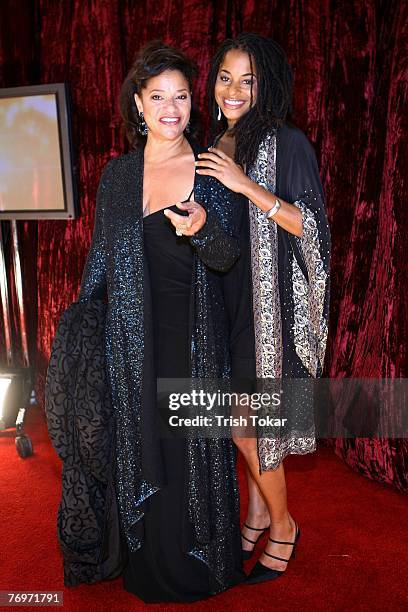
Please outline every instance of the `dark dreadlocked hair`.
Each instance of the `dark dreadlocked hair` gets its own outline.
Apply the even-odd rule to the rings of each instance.
[[[208,79],[207,92],[209,103],[210,116],[212,120],[211,133],[213,137],[227,129],[227,119],[223,116],[217,121],[218,108],[214,95],[214,89],[220,67],[225,56],[228,51],[235,49],[248,53],[252,72],[256,72],[258,86],[256,102],[245,115],[240,118],[234,128],[236,146],[235,161],[249,169],[255,161],[260,144],[272,127],[277,127],[285,123],[292,110],[293,74],[284,52],[280,45],[271,39],[255,33],[242,33],[232,39],[228,39],[224,41],[214,56]],[[252,86],[251,88],[251,104],[252,102]]]

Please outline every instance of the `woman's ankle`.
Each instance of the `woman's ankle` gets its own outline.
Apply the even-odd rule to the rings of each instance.
[[[245,522],[249,525],[257,527],[259,526],[263,527],[267,527],[270,523],[270,519],[268,509],[264,510],[250,511],[248,509],[247,516]]]

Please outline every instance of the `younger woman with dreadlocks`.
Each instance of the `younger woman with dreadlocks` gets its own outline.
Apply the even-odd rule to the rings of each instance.
[[[263,389],[281,389],[280,416],[286,417],[286,421],[277,419],[280,428],[261,429],[258,423],[256,436],[233,436],[246,461],[249,493],[248,515],[242,530],[243,555],[246,560],[251,556],[258,537],[268,530],[270,536],[260,558],[248,578],[249,584],[274,579],[283,574],[300,536],[299,527],[288,511],[283,459],[289,454],[306,454],[315,450],[312,391],[305,380],[321,376],[326,345],[329,298],[329,264],[330,236],[318,167],[313,149],[305,135],[286,120],[291,109],[292,89],[292,72],[282,49],[276,42],[256,34],[245,33],[223,43],[214,58],[208,84],[211,113],[215,121],[216,139],[213,146],[196,161],[197,173],[215,177],[229,189],[241,194],[248,202],[247,258],[242,248],[241,260],[226,278],[226,295],[241,296],[240,306],[230,309],[233,376],[239,378],[252,376]]]

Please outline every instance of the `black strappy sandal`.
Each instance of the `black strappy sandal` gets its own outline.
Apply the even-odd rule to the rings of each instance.
[[[248,576],[245,584],[254,584],[275,579],[284,574],[286,572],[270,568],[264,565],[259,560],[257,562]],[[296,522],[296,533],[294,542],[279,541],[269,538],[270,541],[281,544],[290,545],[294,547],[288,560],[271,554],[264,551],[264,554],[272,558],[288,563],[290,559],[295,557],[297,544],[300,537],[300,530]]]
[[[263,532],[258,535],[258,537],[255,541],[251,540],[245,536],[244,536],[241,531],[241,537],[247,541],[253,544],[254,544],[254,548],[251,550],[246,550],[242,549],[242,556],[243,560],[247,560],[250,559],[253,554],[255,547],[255,546],[262,535],[262,533],[267,532],[265,531],[269,530],[269,526],[265,528],[253,528],[244,523],[243,525],[248,529],[255,531],[261,532]]]

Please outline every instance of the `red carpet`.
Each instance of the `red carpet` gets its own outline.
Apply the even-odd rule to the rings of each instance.
[[[296,559],[291,562],[285,576],[272,583],[255,586],[242,586],[192,606],[176,605],[146,605],[122,589],[120,577],[114,581],[67,589],[63,587],[62,566],[56,534],[56,517],[60,492],[60,462],[49,442],[44,418],[39,407],[28,412],[27,429],[34,443],[34,455],[24,461],[16,454],[14,442],[15,429],[0,433],[0,477],[1,491],[0,524],[1,557],[0,590],[64,591],[64,611],[123,611],[152,609],[179,610],[191,607],[197,610],[262,610],[288,611],[399,610],[408,609],[406,583],[408,574],[406,524],[406,497],[391,488],[371,481],[353,472],[330,450],[324,449],[305,457],[288,457],[286,468],[291,512],[301,526],[302,534]]]

